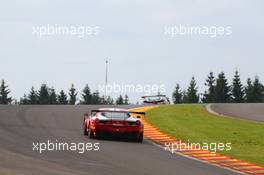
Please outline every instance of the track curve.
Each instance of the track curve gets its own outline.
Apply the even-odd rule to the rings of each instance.
[[[210,106],[211,110],[219,114],[235,117],[236,117],[249,120],[260,121],[264,122],[264,103],[239,103],[219,104],[215,103],[217,104],[210,104]]]
[[[137,143],[123,141],[103,140],[91,140],[82,135],[82,114],[99,106],[61,106],[0,106],[0,174],[32,175],[35,174],[43,175],[50,174],[63,174],[67,175],[86,174],[96,175],[113,174],[117,175],[132,174],[158,175],[162,174],[197,175],[201,174],[212,175],[237,175],[237,173],[218,167],[193,160],[177,155],[166,152],[150,143],[145,141],[141,144]],[[48,140],[56,141],[55,140],[78,143],[79,142],[100,142],[100,150],[87,152],[80,154],[78,152],[64,151],[45,152],[41,154],[32,150],[32,142],[45,142]]]

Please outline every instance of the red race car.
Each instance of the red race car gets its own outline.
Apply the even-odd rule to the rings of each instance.
[[[91,115],[85,114],[84,117],[84,121],[83,125],[84,131],[84,135],[88,135],[91,139],[99,137],[110,136],[123,136],[126,138],[131,138],[136,141],[138,142],[142,142],[143,140],[143,133],[144,127],[143,123],[140,119],[140,115],[145,115],[145,113],[143,112],[132,112],[126,109],[110,108],[99,108],[101,109],[93,110],[91,111]],[[134,116],[137,115],[137,117]]]

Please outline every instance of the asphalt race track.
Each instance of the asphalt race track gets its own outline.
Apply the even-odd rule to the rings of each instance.
[[[82,134],[82,114],[92,109],[96,108],[96,106],[0,106],[0,174],[21,175],[63,174],[68,175],[76,175],[80,174],[91,175],[102,175],[106,174],[121,175],[143,175],[169,175],[173,174],[184,175],[233,175],[238,174],[231,171],[180,156],[166,151],[146,141],[142,143],[138,143],[119,140],[91,140]],[[100,151],[89,151],[82,154],[71,151],[57,151],[40,153],[32,150],[33,148],[32,144],[36,142],[45,142],[48,140],[54,141],[57,139],[58,141],[71,142],[100,142]]]
[[[221,114],[234,117],[238,117],[243,119],[259,121],[264,121],[264,103],[249,103],[245,104],[241,103],[243,104],[212,104],[211,107],[212,110],[220,114]]]

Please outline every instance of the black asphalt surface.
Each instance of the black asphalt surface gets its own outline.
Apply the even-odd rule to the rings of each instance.
[[[229,116],[236,117],[249,120],[261,121],[264,122],[264,103],[249,103],[245,104],[241,103],[243,104],[212,104],[211,107],[212,110],[220,114],[226,115]]]
[[[82,114],[99,106],[0,106],[0,174],[17,175],[45,175],[50,174],[81,175],[136,175],[208,175],[235,175],[239,174],[231,171],[190,159],[174,154],[172,154],[146,141],[142,143],[138,143],[119,140],[91,140],[82,134]],[[35,150],[34,152],[32,143],[41,142],[46,142],[49,140],[55,142],[57,141],[70,143],[72,142],[77,143],[98,142],[100,147],[99,151],[88,151],[82,154],[75,151],[46,151],[41,154]]]

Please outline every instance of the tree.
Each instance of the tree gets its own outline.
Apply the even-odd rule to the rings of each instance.
[[[28,103],[31,104],[38,104],[38,92],[34,90],[34,88],[32,85],[30,92],[28,96]]]
[[[107,104],[107,97],[106,96],[102,96],[101,99],[101,104]]]
[[[104,96],[101,98],[102,102],[101,101],[102,104],[113,105],[114,104],[114,100],[109,96],[105,97],[107,96]]]
[[[236,103],[239,103],[244,102],[244,91],[243,86],[240,79],[240,75],[239,75],[238,71],[236,71],[233,79],[232,86],[232,101]]]
[[[19,104],[24,105],[25,105],[29,104],[29,100],[26,94],[24,94],[24,95],[21,99],[20,97],[20,101]]]
[[[10,104],[12,102],[12,98],[10,97],[9,96],[10,90],[8,89],[8,85],[5,84],[7,83],[3,80],[1,81],[0,92],[0,104]]]
[[[173,90],[172,99],[174,104],[177,104],[182,103],[182,99],[183,95],[180,89],[180,85],[178,84],[177,83],[174,92]]]
[[[119,105],[123,105],[124,104],[124,100],[121,94],[116,100],[116,104]]]
[[[111,105],[115,104],[114,103],[113,97],[112,99],[109,95],[107,98],[107,104]]]
[[[248,102],[255,103],[259,102],[263,102],[264,100],[263,101],[264,96],[263,91],[264,93],[264,88],[262,84],[260,82],[258,77],[255,77],[253,84],[252,81],[249,77],[247,81],[247,86],[245,88],[245,101]]]
[[[92,104],[92,97],[90,89],[87,83],[85,87],[83,90],[81,95],[82,97],[81,104]]]
[[[100,95],[98,91],[96,90],[92,95],[91,100],[91,104],[101,104],[102,101]]]
[[[49,93],[50,95],[49,96],[50,104],[57,104],[58,103],[57,99],[57,95],[55,90],[53,87],[49,89],[50,92]]]
[[[75,105],[75,104],[77,100],[77,97],[76,99],[78,92],[77,94],[75,87],[74,89],[74,84],[72,84],[68,94],[69,96],[69,104],[74,105]]]
[[[258,77],[256,76],[254,81],[253,84],[253,100],[254,98],[253,102],[259,102],[257,103],[263,102],[263,95],[264,97],[263,91],[264,87],[263,86],[260,82]]]
[[[204,92],[206,93],[203,94],[203,100],[202,98],[203,103],[211,103],[215,101],[215,82],[216,82],[213,72],[210,72],[208,77],[207,78],[205,85],[206,86],[208,86],[208,90]]]
[[[224,72],[221,72],[218,76],[217,81],[216,79],[215,94],[215,102],[219,103],[223,103],[230,102],[231,100],[231,89],[225,76]]]
[[[186,90],[183,90],[182,93],[182,102],[184,103],[188,103],[188,98]]]
[[[46,84],[42,84],[39,91],[39,104],[49,104],[50,102],[49,93],[49,89],[47,85]]]
[[[254,102],[253,88],[252,81],[249,77],[247,80],[247,84],[245,88],[245,101],[249,103],[250,102]]]
[[[61,90],[58,96],[58,103],[61,104],[68,104],[67,95],[63,90]]]
[[[187,90],[187,103],[198,103],[199,101],[199,95],[197,94],[198,90],[198,89],[196,85],[196,81],[194,77],[193,76],[190,82],[190,84]]]
[[[124,104],[127,105],[129,104],[129,98],[127,94],[126,94],[124,98]]]

